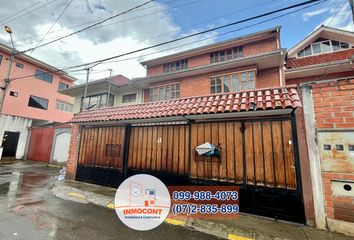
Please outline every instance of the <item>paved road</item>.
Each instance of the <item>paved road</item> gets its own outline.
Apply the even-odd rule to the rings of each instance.
[[[14,239],[29,240],[56,239],[60,240],[69,239],[127,239],[131,240],[140,239],[148,240],[159,239],[175,240],[180,239],[186,240],[201,239],[206,240],[217,239],[216,237],[187,229],[182,227],[164,224],[153,230],[145,232],[140,232],[129,229],[123,225],[113,211],[105,208],[63,200],[54,196],[50,190],[58,176],[58,169],[50,168],[38,163],[18,161],[10,164],[0,164],[0,239],[4,239],[9,240]]]

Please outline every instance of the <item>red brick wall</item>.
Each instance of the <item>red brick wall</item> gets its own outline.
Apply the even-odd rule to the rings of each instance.
[[[264,40],[248,43],[243,45],[243,48],[244,56],[250,56],[276,50],[277,48],[276,38],[270,38]],[[210,64],[210,53],[209,53],[198,55],[188,58],[188,68],[192,68],[200,66],[204,66]],[[148,66],[147,69],[147,76],[152,76],[159,75],[163,73],[163,64],[159,64],[159,65],[152,66]],[[220,48],[220,49],[214,51],[223,50],[224,50],[224,48]]]
[[[290,79],[286,79],[286,83],[287,85],[291,85],[295,84],[298,85],[301,83],[315,81],[320,81],[326,79],[334,79],[350,77],[354,76],[354,71],[345,71],[347,72],[333,73],[324,75],[326,76],[320,75],[305,77]]]
[[[324,190],[325,209],[327,217],[333,219],[335,219],[334,206],[335,203],[343,203],[347,205],[352,205],[354,208],[354,198],[350,197],[342,196],[334,196],[332,191],[331,184],[331,180],[343,180],[354,181],[354,175],[335,173],[324,172],[322,175]]]
[[[317,128],[335,128],[339,129],[344,128],[354,128],[354,79],[348,81],[344,81],[325,83],[318,84],[312,85],[312,89],[314,102],[314,109],[315,111]]]
[[[210,95],[210,76],[216,75],[220,75],[234,72],[250,70],[251,69],[255,69],[256,67],[254,64],[253,66],[243,67],[242,68],[230,69],[226,71],[220,71],[191,77],[187,77],[182,79],[167,81],[151,84],[150,87],[176,82],[180,82],[180,97],[185,97],[206,95]],[[271,68],[269,69],[263,69],[257,71],[256,80],[256,88],[260,88],[273,87],[279,86],[279,68]],[[144,101],[146,102],[150,101],[149,98],[149,89],[145,89],[144,96]]]
[[[66,178],[69,179],[75,179],[76,169],[76,165],[78,153],[79,137],[80,129],[79,125],[73,124],[72,127],[72,131],[68,156],[66,170]]]

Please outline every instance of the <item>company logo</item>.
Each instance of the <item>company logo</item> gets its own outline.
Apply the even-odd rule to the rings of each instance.
[[[161,224],[166,218],[170,210],[171,201],[169,192],[165,185],[157,178],[146,174],[139,174],[128,178],[118,187],[115,197],[115,209],[118,216],[124,224],[133,229],[143,231],[155,228]]]

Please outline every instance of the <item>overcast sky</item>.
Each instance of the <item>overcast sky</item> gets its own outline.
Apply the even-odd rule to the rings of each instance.
[[[131,12],[113,19],[95,28],[70,37],[28,53],[32,56],[59,68],[70,66],[100,59],[124,53],[170,40],[186,35],[246,18],[297,3],[306,0],[250,0],[246,1],[224,0],[157,0]],[[5,25],[9,25],[12,29],[16,50],[23,50],[36,46],[50,28],[51,30],[40,43],[44,43],[83,28],[100,20],[129,9],[143,3],[148,0],[26,0],[16,1],[0,0],[0,23],[2,30]],[[113,69],[113,74],[122,74],[130,78],[145,76],[145,69],[140,65],[139,61],[150,59],[188,49],[228,39],[280,25],[282,26],[281,33],[282,47],[289,49],[316,28],[323,24],[329,26],[354,31],[348,0],[328,0],[328,1],[288,16],[224,35],[219,35],[268,18],[268,17],[188,39],[117,59],[113,62],[99,65],[94,68],[90,76],[90,80],[106,77],[109,73],[107,69]],[[0,41],[5,44],[10,44],[8,34],[1,30],[0,35]],[[71,73],[79,79],[79,83],[85,79],[85,72]],[[55,26],[54,21],[62,14]]]

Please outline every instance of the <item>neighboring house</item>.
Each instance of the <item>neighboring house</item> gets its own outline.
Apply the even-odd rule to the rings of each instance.
[[[300,42],[288,52],[285,75],[287,84],[297,84],[301,87],[302,97],[304,108],[308,150],[311,161],[311,172],[317,225],[322,228],[328,227],[329,229],[354,235],[354,130],[354,49],[354,33],[329,27],[321,26]]]
[[[75,104],[74,102],[73,112],[76,113],[80,112],[83,110],[96,109],[98,108],[140,103],[142,98],[141,91],[131,83],[129,79],[122,75],[115,75],[111,79],[107,78],[91,81],[88,82],[86,100],[85,95],[86,84],[81,84],[70,87],[60,92],[71,96],[75,98]]]
[[[1,145],[0,156],[7,157],[16,157],[18,160],[24,157],[30,127],[52,124],[68,122],[72,117],[73,98],[60,93],[59,90],[70,87],[76,79],[59,70],[56,68],[25,54],[16,54],[14,60],[10,76],[10,84],[6,91],[0,119],[0,133]],[[1,86],[5,85],[6,72],[9,61],[10,48],[0,43],[0,76]]]
[[[124,178],[133,174],[147,172],[160,178],[167,184],[228,184],[240,186],[240,211],[315,225],[311,179],[302,116],[301,102],[295,86],[285,86],[284,69],[285,50],[280,47],[280,27],[271,29],[151,60],[142,63],[147,69],[147,77],[133,79],[134,86],[143,89],[144,103],[132,105],[89,110],[76,114],[71,121],[73,127],[67,169],[67,177],[98,184],[117,186]],[[217,155],[198,155],[194,148],[206,142],[211,143],[218,147]]]

